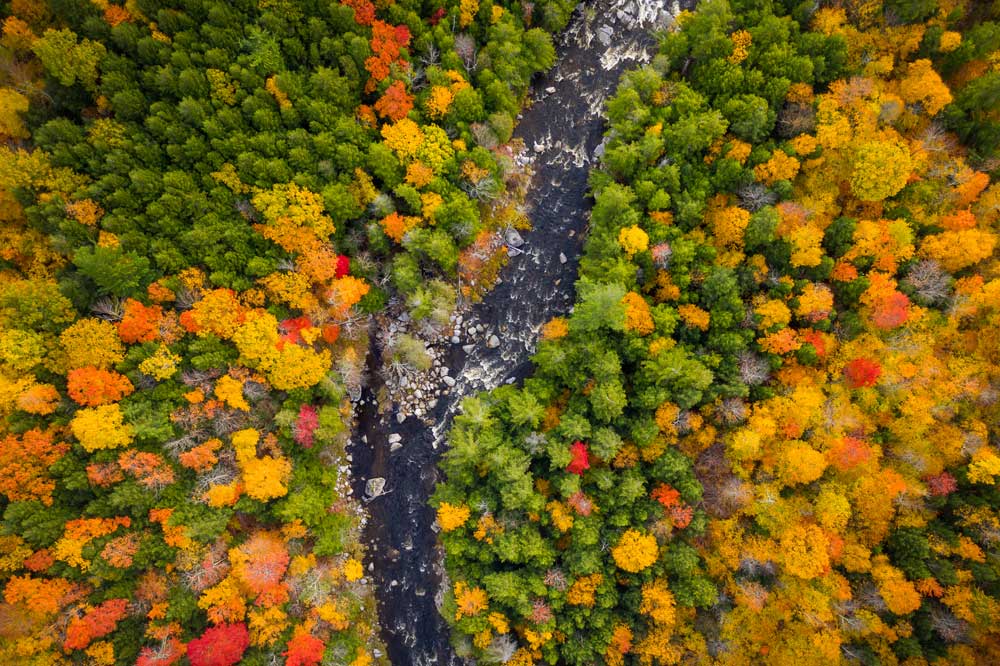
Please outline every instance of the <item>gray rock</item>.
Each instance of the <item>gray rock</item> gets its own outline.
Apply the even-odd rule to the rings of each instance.
[[[597,38],[602,45],[606,47],[610,45],[614,30],[609,25],[602,25],[597,31]]]
[[[567,263],[568,259],[565,254],[561,252],[559,255],[559,259],[560,263],[564,264]]]
[[[508,245],[515,247],[521,247],[524,243],[524,239],[515,229],[509,228],[505,233],[505,239]]]
[[[386,481],[383,477],[374,477],[366,481],[365,489],[365,493],[368,498],[373,499],[380,496],[384,493]]]
[[[406,417],[406,416],[402,411],[396,413],[396,419],[397,423],[401,424],[405,421]]]
[[[395,442],[390,445],[390,452],[394,452],[402,448],[403,445],[399,442]]]
[[[457,344],[460,342],[460,338],[457,336],[451,336],[450,340],[452,344]]]
[[[475,347],[475,345],[471,344],[467,344],[462,347],[463,351],[467,354],[471,354]]]
[[[453,378],[449,376],[444,376],[443,381],[447,386],[452,387],[456,384],[456,380]]]

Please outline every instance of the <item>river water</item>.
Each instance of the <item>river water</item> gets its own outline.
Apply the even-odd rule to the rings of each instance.
[[[433,513],[426,503],[437,481],[436,462],[445,448],[446,431],[463,398],[527,376],[541,325],[553,317],[567,313],[572,306],[578,260],[588,220],[587,174],[599,156],[604,124],[601,110],[623,71],[649,60],[656,30],[667,27],[679,9],[674,0],[592,0],[578,6],[567,28],[557,40],[557,64],[534,82],[530,103],[520,117],[515,135],[526,143],[523,158],[534,170],[526,201],[533,227],[502,273],[502,282],[466,315],[462,329],[478,326],[485,330],[446,348],[444,356],[455,382],[425,421],[411,417],[399,424],[392,414],[379,415],[373,397],[382,383],[377,349],[369,357],[369,385],[359,409],[359,426],[351,449],[355,496],[364,497],[367,479],[385,478],[384,494],[367,501],[368,519],[364,532],[368,550],[366,566],[377,590],[382,636],[393,665],[464,664],[451,648],[447,625],[437,611],[442,576]],[[494,334],[500,345],[490,348],[485,342]],[[393,452],[390,435],[402,436]]]

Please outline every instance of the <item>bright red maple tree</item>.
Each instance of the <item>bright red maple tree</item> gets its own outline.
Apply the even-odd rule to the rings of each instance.
[[[565,470],[571,473],[581,475],[590,467],[588,450],[585,444],[580,441],[575,441],[570,448],[572,459]]]
[[[880,364],[874,360],[862,357],[854,359],[846,364],[844,371],[845,380],[849,387],[854,388],[870,387],[875,385],[882,372]]]
[[[187,653],[191,666],[232,666],[240,661],[249,644],[249,634],[246,626],[243,622],[234,624],[223,624],[208,629],[198,638],[191,641],[187,646]]]

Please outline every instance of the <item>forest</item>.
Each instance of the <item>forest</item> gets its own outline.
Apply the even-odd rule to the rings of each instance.
[[[452,424],[430,505],[443,554],[440,606],[455,657],[485,664],[979,666],[1000,661],[1000,1],[948,0],[703,0],[658,31],[651,59],[625,75],[605,103],[606,137],[588,180],[592,202],[571,312],[556,311],[540,331],[529,378],[466,399]],[[376,328],[389,317],[414,325],[381,355],[386,363],[426,371],[430,347],[504,275],[509,230],[529,228],[527,173],[514,129],[538,76],[552,67],[575,4],[557,0],[8,0],[0,8],[0,661],[17,666],[293,666],[389,664],[361,499],[352,492],[351,454],[361,393],[370,382]]]

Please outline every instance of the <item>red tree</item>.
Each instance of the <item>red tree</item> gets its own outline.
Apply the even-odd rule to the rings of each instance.
[[[849,362],[844,369],[844,373],[845,379],[849,387],[853,388],[870,387],[875,385],[882,372],[881,366],[876,361],[865,358],[856,358]]]
[[[249,644],[249,634],[245,623],[219,625],[206,630],[202,636],[191,641],[187,646],[187,653],[191,666],[232,666],[240,661]]]
[[[294,427],[294,438],[296,442],[305,448],[311,448],[314,440],[314,432],[319,425],[317,409],[313,406],[308,404],[301,405],[299,415]]]
[[[86,648],[94,639],[102,637],[113,631],[117,625],[118,621],[124,617],[128,604],[127,599],[112,599],[102,603],[89,611],[83,616],[72,619],[66,629],[66,638],[63,644],[63,648],[68,651]]]
[[[589,460],[589,453],[586,446],[583,442],[577,441],[571,445],[570,450],[572,457],[571,463],[567,466],[566,471],[574,474],[581,475],[590,467]]]
[[[338,279],[344,277],[349,274],[350,268],[350,258],[345,255],[338,255],[335,273],[334,277]]]

